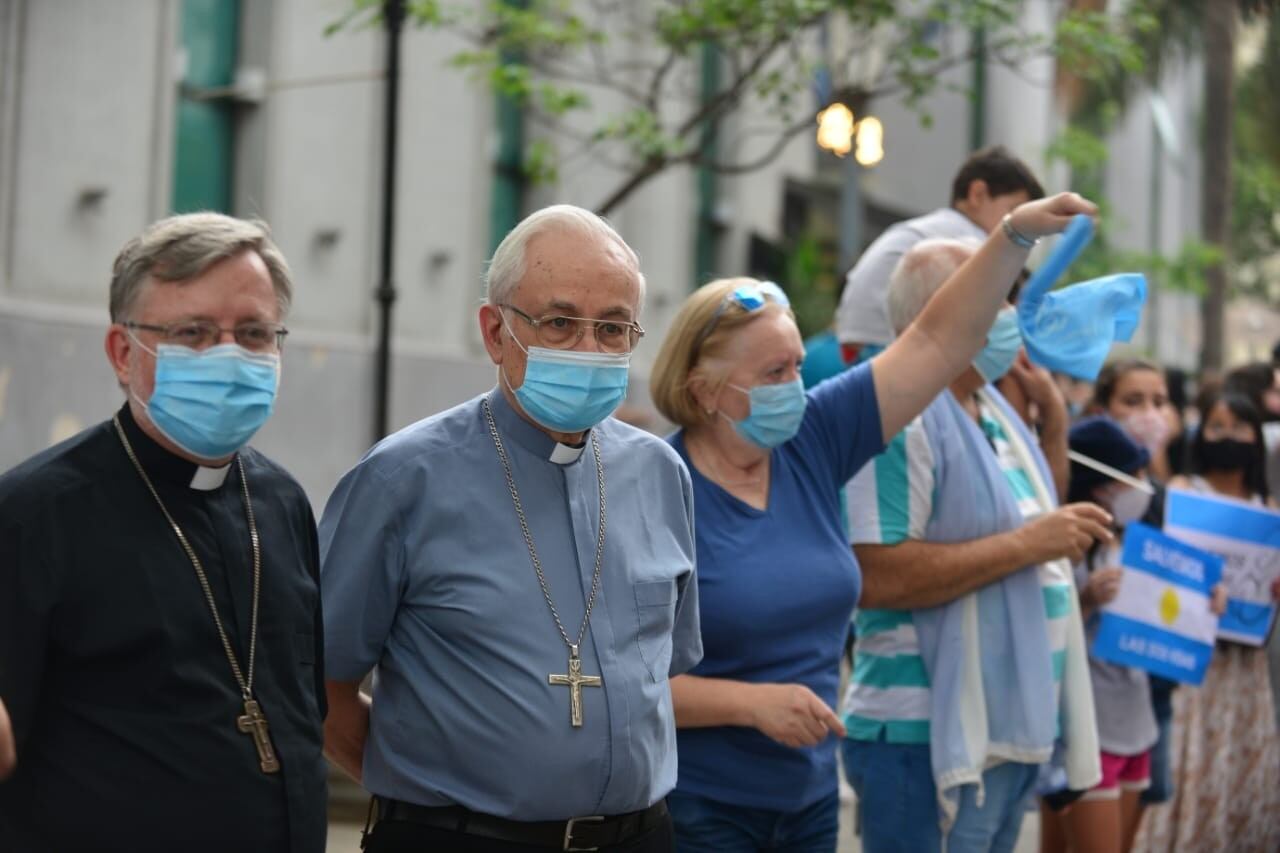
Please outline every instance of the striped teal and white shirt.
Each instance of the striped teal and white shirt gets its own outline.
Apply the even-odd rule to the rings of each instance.
[[[857,634],[853,671],[844,706],[848,737],[857,740],[885,740],[891,743],[928,744],[929,738],[930,697],[928,679],[910,610],[859,609],[854,618]],[[891,441],[885,451],[865,466],[849,484],[847,494],[851,543],[894,545],[910,539],[923,540],[935,505],[937,467],[922,416],[918,417]],[[1043,512],[1029,474],[1023,467],[1011,443],[1012,439],[982,403],[979,422],[997,456],[998,462],[1026,520]],[[1040,568],[1056,684],[1060,687],[1065,657],[1067,619],[1073,589],[1068,578],[1059,577],[1056,569],[1046,564]]]

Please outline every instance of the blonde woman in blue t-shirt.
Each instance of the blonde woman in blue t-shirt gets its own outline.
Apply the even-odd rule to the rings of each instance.
[[[669,800],[680,851],[834,850],[838,825],[836,746],[844,728],[834,711],[839,663],[849,615],[860,593],[860,572],[843,532],[839,493],[845,482],[973,362],[1036,238],[1059,231],[1078,213],[1094,214],[1094,206],[1072,193],[1010,207],[982,248],[945,284],[916,323],[881,355],[805,393],[798,373],[803,356],[802,340],[783,290],[769,283],[740,278],[711,282],[688,297],[675,318],[655,364],[650,387],[659,411],[680,428],[668,439],[689,466],[693,480],[704,661],[693,671],[670,681],[678,731],[679,781]]]

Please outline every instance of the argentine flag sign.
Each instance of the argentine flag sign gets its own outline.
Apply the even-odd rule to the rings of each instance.
[[[1121,562],[1124,570],[1117,597],[1103,608],[1092,652],[1100,659],[1141,669],[1182,683],[1201,684],[1213,653],[1217,621],[1209,606],[1212,588],[1221,578],[1223,561],[1220,557],[1182,543],[1142,524],[1127,525]]]
[[[1180,541],[1217,553],[1225,559],[1223,578],[1229,596],[1227,608],[1219,623],[1218,636],[1224,639],[1255,646],[1263,645],[1276,618],[1276,608],[1270,593],[1271,585],[1280,574],[1280,513],[1260,505],[1171,488],[1167,493],[1164,532]]]

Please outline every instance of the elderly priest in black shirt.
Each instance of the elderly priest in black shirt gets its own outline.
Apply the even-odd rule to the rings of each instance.
[[[321,751],[324,702],[317,546],[313,516],[301,487],[280,467],[245,445],[273,411],[291,287],[287,265],[262,224],[206,213],[165,218],[125,245],[113,267],[106,353],[127,399],[113,417],[0,476],[0,696],[7,706],[16,740],[17,769],[0,787],[0,848],[4,853],[110,851],[322,853],[325,845],[326,768]]]

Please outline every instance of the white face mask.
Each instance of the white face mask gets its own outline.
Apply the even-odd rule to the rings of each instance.
[[[1152,499],[1152,495],[1139,489],[1126,485],[1122,490],[1113,495],[1110,500],[1110,511],[1117,526],[1122,528],[1133,522],[1137,521],[1145,515]]]

